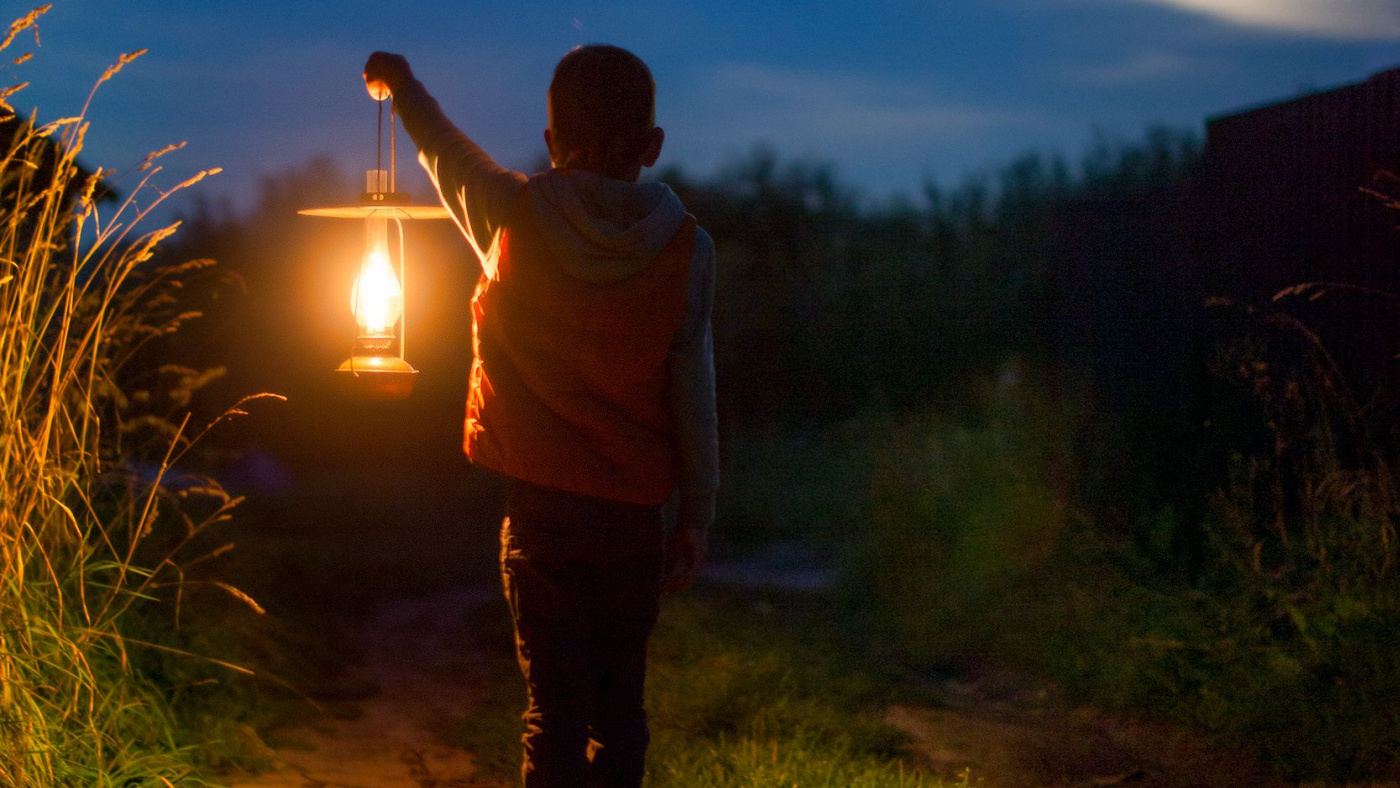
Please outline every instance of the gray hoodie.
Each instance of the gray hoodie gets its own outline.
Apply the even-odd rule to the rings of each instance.
[[[660,183],[619,181],[581,170],[554,170],[532,177],[502,168],[453,124],[418,80],[409,80],[394,94],[395,107],[420,151],[419,158],[464,236],[480,258],[485,276],[494,277],[501,230],[523,188],[546,244],[570,273],[582,280],[598,283],[622,280],[637,272],[671,241],[685,216],[684,206],[668,186]],[[718,478],[718,451],[711,321],[715,273],[714,241],[698,227],[689,274],[686,316],[670,350],[670,402],[678,449],[679,525],[707,528],[713,519]]]

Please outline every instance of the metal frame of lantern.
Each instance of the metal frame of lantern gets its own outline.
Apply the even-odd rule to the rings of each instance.
[[[448,219],[451,215],[441,205],[413,204],[407,194],[396,192],[396,151],[394,111],[390,106],[390,169],[381,169],[383,100],[379,104],[376,156],[376,168],[366,172],[366,190],[357,204],[303,209],[297,212],[302,215],[365,221],[366,251],[350,298],[358,329],[353,354],[337,368],[336,375],[348,393],[369,399],[394,400],[406,398],[411,394],[418,371],[406,361],[405,272],[406,264],[401,223],[406,220]],[[389,240],[389,228],[391,221],[396,230],[399,250],[396,279]]]

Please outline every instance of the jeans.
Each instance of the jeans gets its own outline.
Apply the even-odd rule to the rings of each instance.
[[[502,583],[514,622],[517,658],[528,688],[522,773],[526,788],[636,788],[641,785],[649,733],[643,702],[647,643],[656,621],[659,603],[663,545],[660,508],[594,498],[512,480],[508,491],[501,552]]]

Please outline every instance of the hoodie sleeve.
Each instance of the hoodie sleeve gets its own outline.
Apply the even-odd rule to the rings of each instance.
[[[437,190],[441,200],[480,259],[485,275],[495,278],[495,244],[513,203],[528,178],[524,174],[503,168],[447,118],[437,102],[416,78],[404,83],[394,95],[395,109],[403,120],[404,127],[419,148],[419,159]]]
[[[707,528],[714,520],[716,496],[719,483],[718,445],[712,319],[715,275],[715,251],[712,239],[702,230],[698,229],[688,285],[686,317],[670,351],[670,401],[678,448],[679,494],[678,527]]]

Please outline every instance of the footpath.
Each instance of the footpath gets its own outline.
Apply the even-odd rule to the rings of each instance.
[[[504,783],[476,778],[472,754],[441,743],[438,734],[473,705],[485,673],[479,649],[463,626],[471,606],[497,602],[499,589],[451,589],[422,597],[395,600],[381,604],[359,633],[365,654],[365,680],[375,689],[372,695],[357,702],[358,712],[352,719],[321,718],[306,726],[277,732],[268,756],[278,767],[253,779],[236,782],[230,788],[499,788]]]
[[[509,784],[478,775],[472,753],[444,744],[439,736],[481,705],[489,674],[482,644],[474,640],[467,624],[477,606],[501,603],[497,587],[441,590],[427,595],[380,602],[358,633],[364,653],[364,681],[374,692],[357,702],[358,712],[346,720],[325,716],[296,729],[275,731],[267,754],[277,770],[235,783],[231,788],[497,788]],[[917,694],[919,705],[894,704],[885,710],[884,721],[906,732],[917,763],[949,784],[1003,788],[1280,788],[1284,786],[1239,753],[1223,751],[1178,728],[1066,705],[1051,689],[1025,677],[987,672],[979,676],[930,677]],[[797,594],[821,593],[823,576],[761,562],[714,566],[706,582],[732,587],[758,586],[779,587]]]

